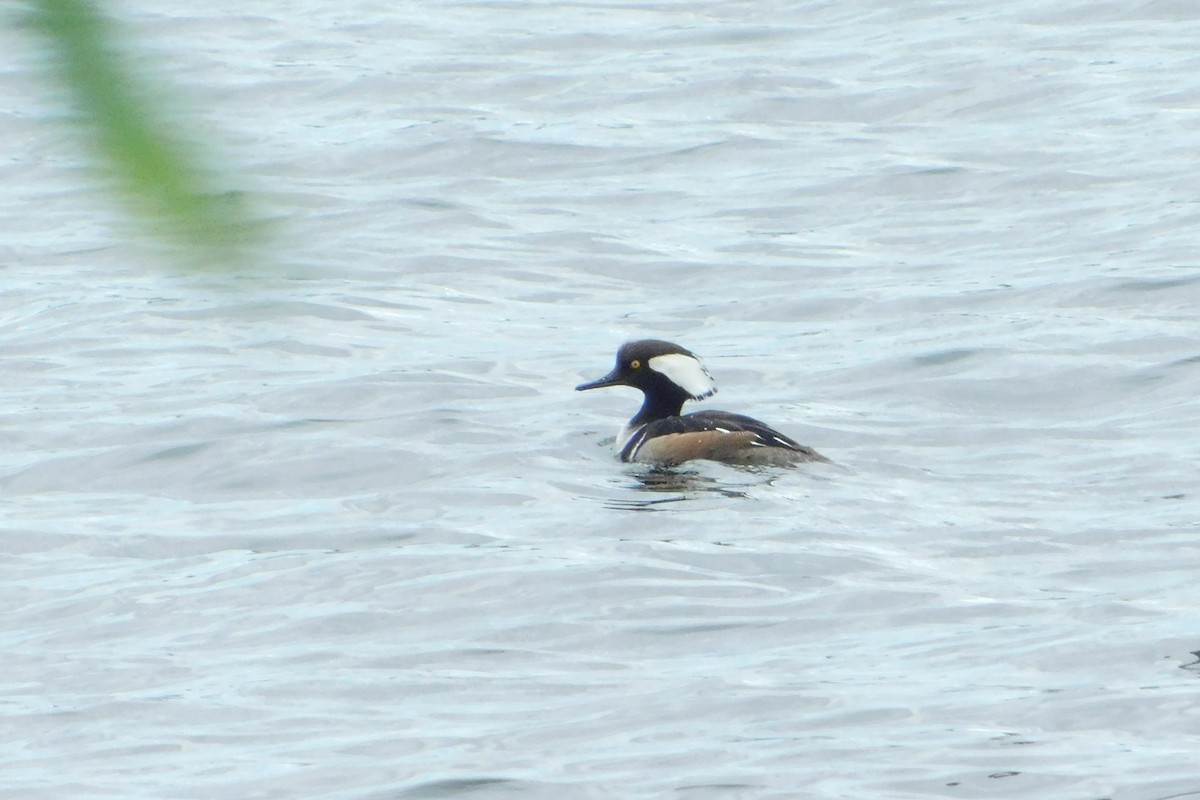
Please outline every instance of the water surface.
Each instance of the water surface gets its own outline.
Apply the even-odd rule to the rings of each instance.
[[[111,7],[136,42],[138,63],[185,93],[199,135],[211,137],[286,233],[250,275],[186,274],[136,234],[97,187],[19,28],[3,34],[12,57],[0,73],[4,165],[0,489],[4,504],[4,785],[21,798],[647,798],[1038,797],[1139,800],[1200,795],[1196,726],[1200,604],[1194,423],[1200,383],[1200,270],[1196,267],[1197,23],[1187,3],[783,4],[210,4],[190,12],[136,0]],[[704,356],[722,391],[704,405],[754,414],[832,458],[836,465],[754,472],[701,463],[664,475],[618,464],[606,443],[638,404],[631,390],[575,395],[573,385],[606,372],[619,342],[648,335],[678,341]]]

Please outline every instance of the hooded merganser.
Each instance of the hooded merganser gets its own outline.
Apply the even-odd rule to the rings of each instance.
[[[603,378],[576,386],[577,391],[614,386],[630,386],[643,391],[644,401],[640,410],[621,431],[614,444],[622,461],[670,466],[694,459],[700,459],[747,465],[790,465],[807,461],[829,461],[824,456],[750,417],[721,411],[703,411],[680,415],[685,400],[702,400],[716,393],[716,383],[695,354],[676,344],[660,340],[646,339],[626,343],[620,347],[614,369]]]

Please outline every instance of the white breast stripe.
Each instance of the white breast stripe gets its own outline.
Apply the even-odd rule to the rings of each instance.
[[[634,426],[627,423],[619,432],[614,442],[614,449],[618,454],[622,452],[626,446],[636,435],[644,430],[646,425]]]
[[[716,392],[715,382],[701,363],[695,358],[679,353],[673,353],[653,357],[648,360],[648,366],[666,377],[689,394],[693,399],[698,400],[708,397]]]
[[[637,454],[646,442],[647,426],[643,425],[637,429],[629,438],[626,444],[632,446],[625,460],[631,462],[635,461]],[[618,452],[620,453],[624,451],[624,446]]]

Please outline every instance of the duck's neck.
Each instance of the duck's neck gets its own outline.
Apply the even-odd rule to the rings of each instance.
[[[678,392],[646,394],[640,411],[630,420],[629,427],[636,427],[665,418],[680,415],[683,404],[689,398],[684,392]]]

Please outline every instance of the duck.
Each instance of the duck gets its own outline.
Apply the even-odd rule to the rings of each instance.
[[[640,390],[645,398],[640,410],[621,430],[614,442],[614,447],[621,461],[670,467],[694,460],[708,460],[737,465],[789,466],[807,462],[830,462],[826,457],[754,418],[726,411],[708,410],[682,414],[682,407],[687,400],[701,401],[717,393],[716,383],[697,355],[677,344],[659,339],[641,339],[620,345],[613,369],[604,377],[575,386],[577,392],[616,386],[628,386]]]

